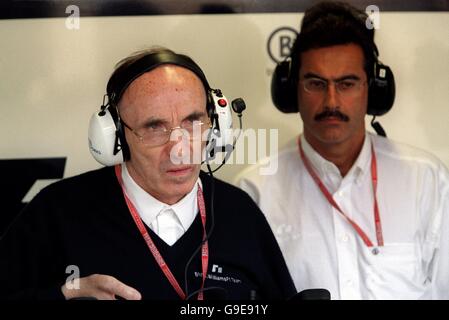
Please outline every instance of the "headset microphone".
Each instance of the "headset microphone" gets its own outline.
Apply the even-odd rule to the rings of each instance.
[[[246,105],[243,99],[242,98],[238,98],[232,101],[232,109],[237,113],[239,117],[241,117],[241,113],[246,109]]]
[[[206,154],[206,159],[205,161],[211,174],[217,171],[226,163],[235,147],[237,141],[240,136],[242,129],[242,113],[246,108],[246,104],[242,98],[235,98],[231,103],[232,109],[237,115],[239,119],[239,128],[237,137],[233,138],[234,136],[232,126],[226,129],[227,135],[226,141],[230,141],[230,139],[233,139],[232,145],[228,143],[224,145],[217,145],[216,139],[208,139],[209,143]],[[221,164],[216,168],[214,170],[210,169],[209,161],[214,159],[216,155],[216,152],[224,152],[225,154]]]

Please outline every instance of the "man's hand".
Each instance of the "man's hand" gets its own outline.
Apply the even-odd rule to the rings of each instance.
[[[83,298],[92,297],[101,300],[117,300],[116,295],[127,300],[141,300],[141,294],[135,289],[126,285],[115,278],[111,276],[98,274],[94,274],[89,276],[77,279],[79,282],[79,288],[71,288],[66,283],[61,288],[63,294],[67,300],[77,298]]]

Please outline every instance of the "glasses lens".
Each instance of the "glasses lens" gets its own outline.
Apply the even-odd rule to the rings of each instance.
[[[199,120],[193,120],[195,121],[190,121],[183,126],[183,128],[187,131],[190,140],[201,140],[205,128],[207,128],[207,127],[203,121]]]
[[[168,141],[170,133],[171,132],[167,130],[167,131],[160,129],[156,130],[146,130],[145,134],[142,137],[142,141],[145,145],[150,146],[158,146],[164,144]]]
[[[327,87],[327,82],[320,79],[309,78],[304,80],[304,88],[306,91],[315,93],[316,92],[322,92],[326,91]]]
[[[154,128],[152,127],[142,131],[138,136],[139,136],[143,144],[150,146],[159,146],[166,143],[170,140],[171,136],[173,140],[178,140],[181,136],[190,140],[201,140],[203,131],[207,128],[206,122],[201,120],[185,120],[180,127],[175,127],[168,129],[163,126],[158,127]]]
[[[360,90],[361,85],[361,81],[356,79],[346,79],[348,80],[343,80],[336,83],[337,90],[342,94],[346,95],[350,95],[357,94]]]
[[[352,96],[357,95],[360,91],[363,82],[359,79],[345,79],[338,81],[334,81],[334,84],[337,91],[341,96]],[[304,90],[310,93],[317,93],[322,94],[328,91],[328,82],[324,80],[320,79],[312,78],[307,79],[303,80]]]

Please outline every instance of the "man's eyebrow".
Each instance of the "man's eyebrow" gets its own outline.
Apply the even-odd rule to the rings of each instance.
[[[201,111],[194,111],[185,117],[182,121],[188,120],[192,121],[193,120],[198,120],[205,117],[206,115],[206,113]]]
[[[347,74],[349,75],[345,75],[336,79],[335,80],[335,81],[352,80],[358,80],[362,79],[358,76],[354,74]]]
[[[165,125],[170,123],[166,120],[159,118],[155,117],[151,117],[145,121],[142,126],[145,128],[147,128],[152,126]]]
[[[171,125],[171,121],[156,117],[151,117],[145,121],[142,126],[146,128],[153,126],[157,126],[162,125],[169,126]],[[182,121],[189,120],[191,121],[198,120],[206,116],[206,113],[201,111],[194,111],[185,117]]]
[[[333,79],[333,81],[353,80],[359,80],[361,79],[358,75],[354,74],[346,74],[348,75],[344,75],[336,79]],[[329,81],[329,79],[327,79],[319,75],[312,72],[308,72],[303,76],[305,80],[306,79],[313,78],[317,78],[324,81]]]
[[[322,80],[325,81],[329,80],[319,75],[312,72],[308,72],[302,77],[305,79],[313,78],[317,78]]]

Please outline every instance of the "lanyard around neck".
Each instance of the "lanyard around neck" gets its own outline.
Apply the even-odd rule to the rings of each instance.
[[[300,154],[304,164],[307,170],[323,194],[331,205],[349,222],[359,235],[368,247],[373,247],[373,244],[369,238],[364,231],[360,228],[358,224],[348,217],[340,208],[333,198],[331,194],[321,180],[313,168],[310,162],[303,151],[300,138],[299,137],[298,143]],[[378,246],[383,246],[383,240],[382,229],[378,205],[377,198],[377,163],[373,145],[371,143],[371,176],[373,189],[374,201],[374,219],[375,223],[376,235]],[[377,250],[372,253],[377,254]]]
[[[136,225],[157,263],[172,286],[182,300],[186,300],[186,295],[166,263],[150,236],[135,207],[126,194],[121,174],[121,165],[115,165],[115,173],[122,189],[123,194],[131,215]],[[200,291],[198,295],[198,300],[203,300],[204,298],[202,288],[203,290],[207,272],[209,255],[208,254],[208,243],[206,240],[206,212],[204,199],[201,187],[198,185],[197,198],[203,229],[203,241],[201,253],[202,261],[202,282]]]

